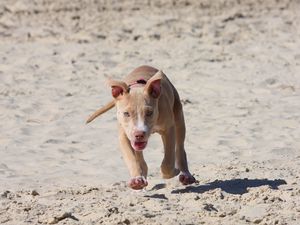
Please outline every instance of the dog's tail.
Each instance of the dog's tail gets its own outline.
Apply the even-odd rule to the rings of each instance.
[[[115,106],[115,101],[113,100],[111,101],[101,108],[96,111],[90,116],[86,122],[86,124],[91,122],[92,121],[97,117],[111,109]]]

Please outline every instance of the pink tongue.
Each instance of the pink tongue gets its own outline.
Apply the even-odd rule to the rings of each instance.
[[[143,150],[145,147],[147,143],[148,142],[134,142],[134,146],[136,150]]]

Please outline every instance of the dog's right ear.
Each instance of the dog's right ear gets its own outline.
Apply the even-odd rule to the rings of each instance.
[[[162,71],[160,70],[148,80],[146,85],[145,86],[145,92],[152,97],[156,99],[160,96],[161,92],[161,80],[162,80],[164,75]]]
[[[129,93],[129,89],[127,84],[125,82],[112,80],[108,80],[107,82],[110,87],[112,88],[111,90],[112,96],[116,99],[117,99],[125,94]]]

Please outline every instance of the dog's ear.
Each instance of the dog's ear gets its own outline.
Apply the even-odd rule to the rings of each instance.
[[[125,95],[123,94],[127,94],[129,89],[126,83],[121,81],[109,80],[107,82],[110,87],[111,87],[111,90],[112,96],[116,99],[120,98],[118,97]]]
[[[154,98],[158,98],[160,96],[161,92],[161,80],[162,80],[164,75],[162,71],[160,70],[148,80],[146,85],[145,88],[145,92],[149,95]]]

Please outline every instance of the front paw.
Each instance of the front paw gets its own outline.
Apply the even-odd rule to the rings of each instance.
[[[139,190],[142,189],[148,185],[148,183],[145,177],[141,176],[133,178],[128,182],[128,186],[133,189],[135,190]]]

